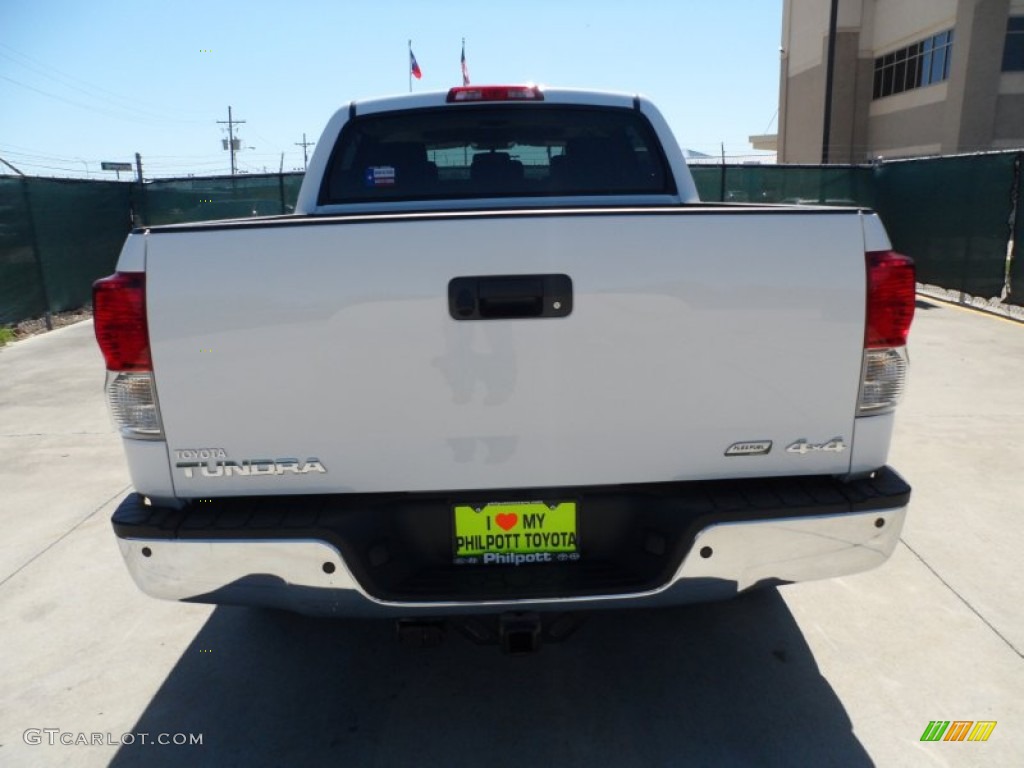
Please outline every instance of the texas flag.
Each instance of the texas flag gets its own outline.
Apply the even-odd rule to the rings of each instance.
[[[422,72],[414,55],[410,47],[409,51],[410,59],[410,69],[412,76],[420,80],[422,76]]]

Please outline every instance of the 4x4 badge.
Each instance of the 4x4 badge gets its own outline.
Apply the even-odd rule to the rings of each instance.
[[[804,455],[814,452],[827,452],[842,453],[847,447],[844,443],[842,437],[836,437],[824,443],[810,443],[805,439],[801,439],[793,443],[786,448],[786,452]]]

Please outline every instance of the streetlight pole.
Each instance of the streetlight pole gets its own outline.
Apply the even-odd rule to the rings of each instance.
[[[837,12],[838,0],[831,0],[829,31],[827,53],[823,124],[822,151],[821,164],[828,164],[830,160],[830,140],[832,112],[834,66],[837,26]]]

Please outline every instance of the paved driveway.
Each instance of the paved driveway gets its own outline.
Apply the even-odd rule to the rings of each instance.
[[[252,610],[166,603],[140,595],[123,567],[107,520],[130,483],[102,401],[102,363],[88,322],[0,349],[0,764],[5,766],[188,765],[490,766],[663,765],[1021,765],[1024,758],[1024,587],[1017,571],[1024,545],[1024,325],[924,302],[912,338],[912,385],[900,414],[892,461],[915,488],[903,541],[886,567],[865,574],[755,593],[726,604],[596,615],[569,641],[527,658],[510,658],[452,635],[442,648],[412,652],[397,647],[390,623],[325,621]],[[987,743],[919,742],[930,720],[993,720],[999,722]],[[203,741],[181,746],[142,743],[179,738]],[[25,744],[27,729],[39,729],[39,745]],[[61,745],[60,740],[99,740],[105,743]]]

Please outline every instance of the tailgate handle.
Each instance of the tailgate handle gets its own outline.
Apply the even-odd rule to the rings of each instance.
[[[448,287],[449,313],[454,320],[477,320],[566,317],[572,310],[572,280],[565,274],[549,274],[545,275],[521,275],[458,277],[451,280]]]

